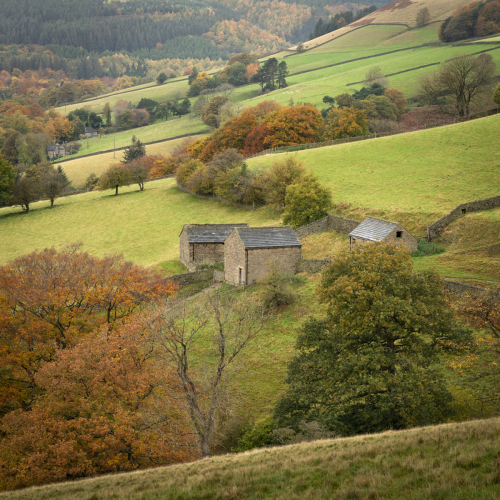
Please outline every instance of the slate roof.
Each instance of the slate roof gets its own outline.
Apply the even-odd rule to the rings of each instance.
[[[302,246],[302,245],[296,234],[290,226],[283,227],[263,227],[241,228],[235,228],[246,249],[274,248],[285,247],[293,247]]]
[[[189,243],[224,243],[235,227],[248,227],[248,223],[240,223],[238,224],[187,224],[183,227],[183,231],[186,230]]]
[[[377,219],[372,217],[368,217],[348,235],[355,238],[360,238],[371,241],[381,241],[393,231],[399,224]]]

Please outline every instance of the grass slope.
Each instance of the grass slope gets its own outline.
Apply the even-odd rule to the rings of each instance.
[[[233,222],[249,222],[252,226],[271,225],[279,222],[276,215],[266,209],[253,212],[194,197],[177,190],[173,178],[147,183],[143,192],[139,192],[137,185],[120,189],[120,195],[114,196],[113,191],[94,192],[58,199],[54,208],[50,210],[48,201],[36,203],[28,214],[21,213],[19,207],[0,209],[0,241],[10,242],[0,247],[0,264],[26,253],[52,246],[59,248],[76,241],[83,241],[84,250],[96,255],[123,253],[125,258],[139,264],[150,266],[165,266],[178,258],[180,233],[184,223]]]
[[[119,148],[125,147],[131,145],[131,136],[134,135],[144,143],[170,139],[179,136],[189,134],[197,134],[201,132],[205,132],[209,133],[212,129],[208,127],[197,117],[191,114],[180,118],[166,121],[157,122],[146,126],[102,136],[81,140],[82,147],[78,154],[72,156],[76,158],[93,153],[112,150],[114,147]]]
[[[125,474],[118,474],[80,481],[52,485],[1,494],[0,498],[16,500],[81,500],[96,499],[149,500],[160,498],[166,500],[258,499],[295,500],[311,499],[364,500],[497,500],[500,496],[500,418],[419,428],[402,431],[327,440],[216,457],[192,463]]]
[[[493,138],[500,134],[500,116],[497,115],[460,124],[371,140],[291,153],[304,162],[305,166],[316,174],[322,183],[331,188],[335,202],[341,205],[361,206],[367,209],[378,210],[381,216],[385,212],[395,214],[408,214],[406,218],[418,217],[410,229],[426,232],[424,227],[462,202],[494,196],[498,193],[500,153]],[[278,159],[283,155],[268,155],[248,160],[249,166],[266,166]]]
[[[62,163],[61,165],[67,175],[69,180],[77,187],[82,185],[92,172],[99,177],[111,165],[119,163],[123,158],[123,151],[117,151],[115,155],[113,152],[99,154],[92,156],[79,158]],[[186,139],[177,139],[149,145],[146,146],[146,153],[149,155],[159,154],[160,155],[169,156],[175,148],[183,144]]]

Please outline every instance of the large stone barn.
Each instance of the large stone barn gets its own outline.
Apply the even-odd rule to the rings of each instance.
[[[238,227],[233,230],[226,240],[224,261],[225,267],[225,282],[236,285],[251,284],[255,281],[264,278],[269,271],[271,260],[276,259],[287,273],[296,273],[298,261],[301,257],[301,250],[302,244],[293,230],[289,225],[284,227],[258,227],[246,228]]]
[[[180,260],[188,269],[192,264],[217,263],[224,263],[224,243],[227,238],[235,227],[248,227],[248,223],[241,223],[239,224],[185,224],[180,235]]]
[[[382,241],[386,243],[396,243],[404,245],[412,252],[417,250],[417,239],[413,236],[398,223],[394,223],[371,217],[368,217],[349,234],[351,244],[362,244],[368,242],[375,242]]]

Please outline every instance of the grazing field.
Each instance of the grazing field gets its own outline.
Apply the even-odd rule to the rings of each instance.
[[[371,500],[375,499],[394,500],[497,500],[500,496],[500,418],[454,423],[393,432],[317,441],[282,447],[256,450],[240,454],[220,456],[191,463],[124,474],[118,474],[0,494],[0,498],[16,500],[78,500],[119,498],[124,500],[161,498],[166,500],[265,499],[285,500],[306,499]]]
[[[67,175],[69,180],[77,187],[82,185],[90,174],[93,173],[99,177],[110,165],[115,164],[121,161],[123,157],[123,151],[117,151],[116,153],[110,152],[92,156],[79,158],[62,163],[61,166]],[[187,140],[184,138],[181,139],[171,140],[146,146],[146,153],[149,155],[159,154],[160,155],[169,156],[175,148],[183,144]]]
[[[498,195],[500,152],[493,138],[500,134],[500,116],[496,115],[460,124],[382,138],[285,154],[294,155],[319,177],[320,181],[332,189],[334,201],[340,206],[349,206],[354,214],[357,207],[378,211],[379,215],[389,212],[399,214],[407,220],[416,218],[410,229],[426,233],[424,227],[463,202]],[[266,166],[281,158],[283,154],[248,159],[249,167]]]
[[[173,260],[177,260],[179,251],[179,235],[184,223],[233,222],[247,222],[256,226],[277,224],[280,217],[269,210],[248,211],[208,200],[202,200],[177,190],[173,178],[146,183],[144,192],[139,192],[137,185],[120,189],[120,194],[116,197],[113,190],[94,192],[58,199],[54,208],[50,210],[48,201],[34,204],[28,214],[21,213],[20,207],[0,209],[0,241],[10,242],[0,246],[0,264],[26,253],[53,246],[59,249],[73,242],[82,241],[84,250],[99,256],[109,254],[122,253],[126,259],[142,265],[160,267]]]
[[[209,133],[212,129],[203,124],[200,118],[191,114],[183,117],[166,121],[157,122],[153,124],[112,134],[81,140],[82,146],[78,154],[73,155],[74,158],[102,151],[112,150],[114,147],[119,148],[130,146],[133,134],[144,143],[170,139],[179,136],[189,134],[197,134],[203,132]]]

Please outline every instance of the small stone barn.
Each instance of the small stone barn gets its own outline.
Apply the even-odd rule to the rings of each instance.
[[[226,240],[224,261],[225,267],[225,282],[235,285],[251,284],[255,281],[264,278],[269,271],[270,262],[274,259],[278,260],[283,266],[285,271],[289,273],[296,273],[298,261],[301,257],[301,250],[302,244],[293,230],[289,225],[284,227],[258,227],[246,228],[238,227],[234,229]]]
[[[227,238],[235,227],[248,227],[247,223],[239,224],[185,224],[180,235],[180,261],[187,267],[193,263],[224,263],[224,243]]]
[[[404,245],[412,252],[417,250],[417,239],[413,236],[399,224],[377,219],[372,217],[368,217],[349,234],[351,244],[362,244],[368,242],[375,242],[382,241],[386,243],[398,243]]]

